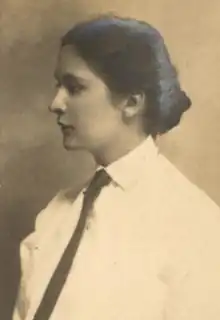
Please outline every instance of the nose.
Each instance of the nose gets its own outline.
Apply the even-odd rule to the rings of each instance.
[[[60,88],[57,93],[52,103],[51,104],[48,108],[50,112],[52,112],[56,114],[61,114],[65,113],[66,109],[66,95],[65,90],[64,88]]]

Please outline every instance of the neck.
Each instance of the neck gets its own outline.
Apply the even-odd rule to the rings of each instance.
[[[106,146],[102,148],[102,150],[93,154],[98,165],[106,166],[113,162],[117,160],[121,157],[125,155],[135,148],[147,138],[148,137],[144,134],[140,135],[135,135],[129,136],[131,135],[122,136],[118,136],[116,141],[113,141]]]

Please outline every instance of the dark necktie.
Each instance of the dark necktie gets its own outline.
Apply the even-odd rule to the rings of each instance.
[[[104,169],[100,169],[102,170],[97,171],[84,194],[83,204],[79,219],[76,228],[57,266],[48,285],[40,304],[32,320],[48,320],[55,306],[64,285],[68,275],[81,240],[85,229],[87,218],[89,214],[92,210],[95,199],[96,199],[104,186],[110,183],[111,179],[110,177]]]

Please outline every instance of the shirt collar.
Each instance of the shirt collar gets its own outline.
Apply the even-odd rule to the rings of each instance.
[[[109,165],[105,169],[112,179],[114,183],[115,183],[119,186],[124,190],[129,188],[136,184],[146,170],[151,170],[152,166],[155,162],[158,152],[158,150],[153,139],[150,137],[148,137],[135,148],[125,155]]]
[[[127,190],[133,186],[142,178],[144,173],[151,170],[155,166],[155,162],[157,158],[158,153],[158,149],[155,144],[154,140],[150,137],[148,137],[134,149],[122,157],[117,160],[106,167],[99,166],[96,170],[97,171],[104,168],[110,176],[115,184],[123,190]],[[64,198],[74,201],[76,196],[76,190],[71,188],[67,189],[62,192]],[[85,186],[81,192],[85,192],[87,186]]]

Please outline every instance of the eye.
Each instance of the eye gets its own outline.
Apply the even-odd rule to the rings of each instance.
[[[58,77],[58,76],[55,77],[56,81],[56,88],[58,89],[62,87],[63,87],[68,91],[70,95],[76,95],[82,92],[86,88],[83,82],[75,77],[74,75],[67,73],[63,75],[62,75]]]
[[[79,93],[85,89],[85,86],[81,85],[83,84],[77,83],[69,83],[65,85],[65,86],[71,95],[79,94]]]

